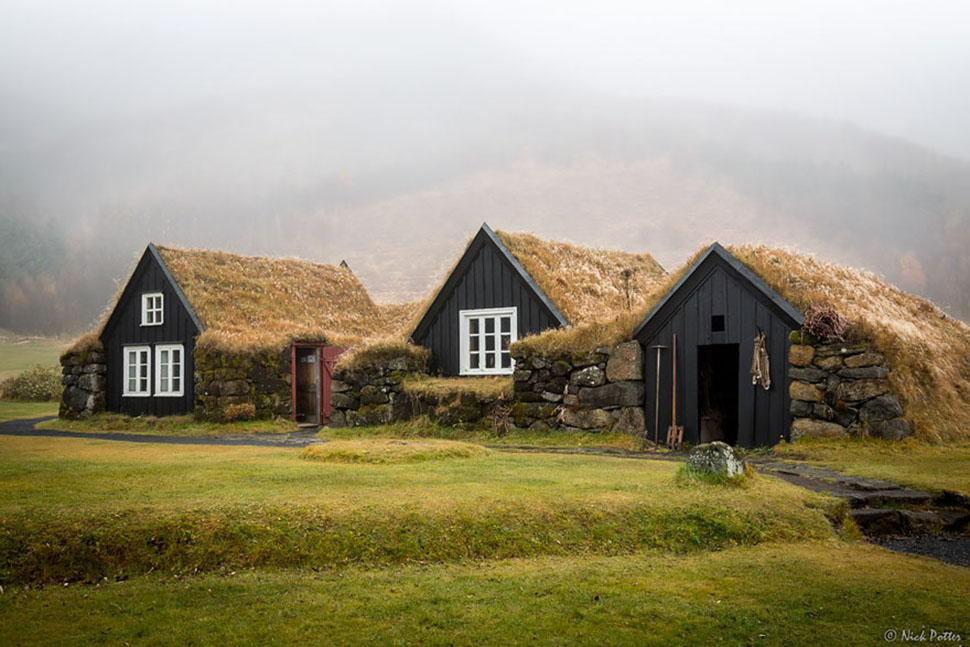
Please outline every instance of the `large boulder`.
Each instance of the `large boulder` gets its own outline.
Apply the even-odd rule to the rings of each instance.
[[[611,430],[619,433],[623,433],[640,436],[644,433],[646,426],[645,413],[643,408],[639,407],[628,407],[621,410],[619,417]]]
[[[810,364],[815,354],[815,350],[813,346],[807,345],[791,345],[789,352],[789,361],[791,365],[798,367],[805,367]]]
[[[609,430],[613,423],[613,418],[609,411],[601,409],[564,409],[561,415],[561,422],[567,426],[587,430]]]
[[[734,448],[720,440],[695,446],[689,453],[687,460],[688,468],[693,472],[700,472],[721,475],[728,477],[734,477],[743,475],[745,470],[745,462]]]
[[[636,341],[631,341],[616,346],[609,358],[606,369],[606,376],[609,381],[614,382],[629,380],[642,380],[644,359],[642,346]]]
[[[888,381],[880,379],[863,379],[853,382],[844,382],[840,385],[838,394],[840,399],[849,402],[859,402],[868,400],[890,392],[890,387]]]
[[[846,436],[846,429],[837,423],[820,420],[815,420],[807,418],[799,418],[792,423],[791,430],[791,439],[793,442],[803,437],[818,438],[836,438]]]
[[[888,394],[874,398],[863,405],[860,411],[860,420],[877,421],[883,421],[895,419],[903,415],[904,411],[898,399],[895,395]]]
[[[789,388],[791,399],[808,402],[824,402],[824,394],[819,388],[813,385],[798,381],[793,381]]]
[[[597,366],[590,366],[574,372],[571,374],[571,382],[580,386],[590,387],[599,386],[605,383],[606,377],[605,372]]]
[[[644,399],[644,386],[642,382],[625,381],[617,382],[593,388],[581,388],[579,392],[579,401],[582,406],[588,408],[631,407],[642,406]]]

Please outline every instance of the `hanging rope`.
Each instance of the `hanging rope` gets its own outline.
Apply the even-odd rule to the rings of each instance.
[[[752,364],[750,371],[752,378],[752,384],[759,385],[765,390],[769,390],[771,385],[770,372],[770,365],[767,347],[766,336],[764,332],[759,332],[754,339],[754,348]]]

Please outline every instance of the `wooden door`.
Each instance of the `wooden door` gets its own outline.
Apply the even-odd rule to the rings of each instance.
[[[294,355],[296,361],[294,369],[295,387],[295,416],[297,421],[320,425],[320,355],[319,348],[296,348]]]
[[[331,400],[333,372],[337,359],[347,349],[340,347],[326,347],[321,349],[321,389],[320,424],[324,425],[328,423],[332,410]]]

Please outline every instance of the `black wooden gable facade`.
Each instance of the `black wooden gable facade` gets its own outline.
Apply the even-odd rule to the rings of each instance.
[[[194,371],[193,354],[195,339],[204,330],[201,323],[153,244],[149,244],[122,292],[100,335],[107,359],[106,404],[108,410],[135,416],[142,415],[164,416],[192,413],[194,400]],[[156,348],[161,345],[182,345],[182,380],[180,396],[158,395],[158,376],[156,372]],[[149,395],[127,396],[123,394],[125,385],[125,350],[129,347],[147,347],[151,359],[148,373]],[[142,325],[142,295],[155,293],[162,294],[162,323],[158,325]]]
[[[635,330],[634,337],[643,344],[646,358],[646,419],[651,440],[658,426],[661,443],[672,420],[672,357],[673,335],[677,335],[677,423],[684,426],[684,440],[693,443],[721,440],[742,446],[769,446],[787,437],[791,423],[787,368],[790,331],[802,325],[802,315],[753,272],[716,242],[704,253]],[[767,390],[753,383],[750,372],[754,353],[755,336],[764,332],[770,363],[771,387]],[[657,371],[656,363],[657,346],[662,346],[659,399],[659,425],[656,404]]]
[[[431,368],[445,375],[459,375],[461,366],[460,315],[462,311],[511,307],[517,310],[517,338],[552,328],[569,325],[565,318],[510,251],[487,225],[483,224],[412,333],[411,340],[416,344],[430,349],[432,353]]]

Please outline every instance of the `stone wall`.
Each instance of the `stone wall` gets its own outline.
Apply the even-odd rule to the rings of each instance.
[[[817,343],[813,345],[795,344],[791,345],[789,375],[793,379],[790,386],[792,423],[791,434],[792,441],[804,436],[815,437],[840,437],[848,435],[867,435],[890,439],[902,439],[911,433],[910,424],[902,418],[904,411],[899,397],[893,393],[889,377],[891,369],[883,355],[864,345],[840,343]]]
[[[197,419],[220,421],[225,419],[225,408],[229,405],[252,403],[256,411],[256,418],[267,419],[281,416],[287,418],[291,417],[291,356],[290,349],[280,352],[266,352],[251,354],[233,354],[220,351],[201,349],[197,347],[194,352],[195,370],[195,395],[194,414]]]
[[[641,434],[645,431],[643,357],[642,348],[638,342],[626,342],[613,347],[600,347],[591,352],[546,356],[513,353],[516,363],[512,420],[516,426],[539,430],[552,429],[603,431],[609,430],[632,434]]]
[[[106,404],[106,377],[107,369],[106,358],[102,347],[98,344],[95,348],[68,353],[61,357],[63,391],[59,409],[59,416],[65,419],[86,418],[94,414],[104,412]]]
[[[427,372],[427,363],[414,357],[386,355],[361,363],[337,364],[333,374],[331,404],[333,408],[329,425],[335,427],[378,425],[410,419],[414,414],[413,406],[404,390],[403,380],[410,375],[421,374]]]

